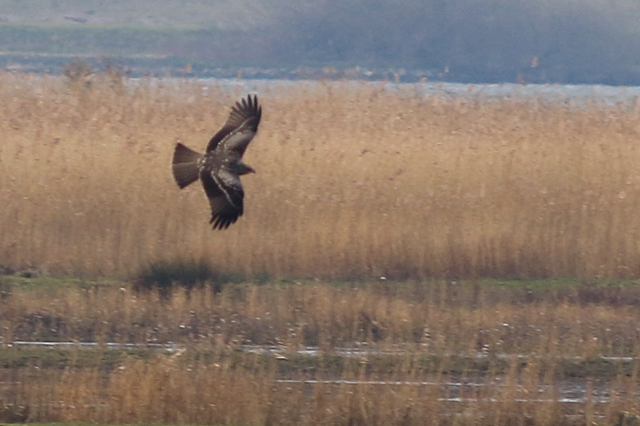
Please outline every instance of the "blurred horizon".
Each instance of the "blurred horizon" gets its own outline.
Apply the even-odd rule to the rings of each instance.
[[[215,77],[292,78],[394,80],[406,82],[423,80],[471,83],[536,83],[640,85],[640,3],[631,0],[530,2],[523,0],[396,0],[298,1],[294,6],[283,0],[196,1],[140,0],[133,3],[72,0],[0,0],[0,67],[7,70],[61,74],[66,63],[78,58],[98,66],[107,59],[134,75],[183,75],[191,77]]]

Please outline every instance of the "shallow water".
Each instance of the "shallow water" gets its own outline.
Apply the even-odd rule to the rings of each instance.
[[[285,89],[299,87],[306,87],[310,89],[325,87],[335,87],[356,88],[363,85],[380,87],[392,92],[405,92],[421,97],[436,97],[446,99],[468,99],[491,100],[509,99],[520,100],[542,100],[546,102],[559,102],[577,105],[586,105],[590,103],[609,106],[618,105],[625,107],[635,107],[640,108],[640,86],[572,85],[548,84],[530,84],[524,85],[511,83],[497,84],[472,84],[437,82],[409,83],[374,82],[350,81],[326,82],[305,80],[199,79],[206,86],[215,86],[225,88],[255,92],[267,92],[279,88]],[[183,79],[162,79],[165,83],[173,81],[178,82]]]
[[[451,376],[445,380],[439,375],[427,380],[411,381],[377,380],[347,380],[340,378],[276,378],[275,383],[282,386],[303,385],[310,390],[318,384],[338,386],[403,386],[440,387],[441,393],[439,401],[452,403],[485,402],[500,402],[498,398],[484,396],[480,397],[472,396],[483,389],[499,389],[505,386],[504,381],[501,377],[470,377],[466,378]],[[615,401],[628,400],[630,396],[618,390],[612,392],[607,382],[591,380],[587,378],[569,378],[556,381],[553,388],[557,397],[553,399],[546,397],[551,389],[549,385],[539,385],[536,393],[528,389],[528,398],[516,398],[517,402],[541,403],[558,402],[564,404],[605,404]],[[176,352],[186,347],[173,343],[160,344],[156,343],[33,342],[16,341],[6,345],[20,348],[41,347],[64,349],[143,350],[155,350],[169,352]],[[328,353],[334,356],[362,358],[369,356],[399,356],[408,353],[400,348],[396,349],[382,350],[359,347],[334,348]],[[292,350],[279,346],[257,345],[241,345],[236,350],[257,354],[278,356],[285,361],[287,354],[291,354]],[[462,357],[470,357],[480,359],[492,356],[503,359],[529,359],[535,356],[520,354],[499,354],[493,355],[479,352],[474,354],[458,354]],[[316,347],[304,347],[292,352],[301,356],[316,357],[327,353]],[[610,362],[629,362],[639,359],[632,357],[603,357],[598,358]],[[579,360],[580,357],[559,357],[568,360]],[[640,398],[640,393],[636,391],[635,399]]]

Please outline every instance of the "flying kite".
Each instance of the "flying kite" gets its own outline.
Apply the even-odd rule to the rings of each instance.
[[[240,176],[256,171],[242,161],[242,157],[248,145],[256,134],[261,117],[262,110],[256,95],[248,95],[233,106],[226,122],[209,141],[204,154],[199,153],[178,142],[176,145],[172,160],[173,175],[178,186],[182,189],[199,179],[208,198],[211,210],[211,216],[210,223],[214,229],[225,229],[235,222],[243,213],[243,205],[244,191],[241,183]]]

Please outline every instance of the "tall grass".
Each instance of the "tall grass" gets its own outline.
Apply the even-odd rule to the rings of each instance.
[[[279,345],[292,351],[305,346],[316,346],[331,354],[336,348],[364,345],[383,350],[393,350],[439,357],[484,354],[527,354],[585,359],[601,356],[636,356],[640,350],[638,345],[640,292],[636,287],[595,287],[585,295],[583,286],[546,290],[510,288],[486,284],[440,282],[411,285],[332,286],[320,283],[280,285],[229,285],[219,293],[203,288],[177,291],[168,299],[155,292],[139,294],[123,288],[70,288],[54,291],[13,289],[11,295],[0,301],[0,341],[7,343],[18,341],[63,341],[141,343],[175,343],[192,349],[235,348],[243,344],[258,345]]]
[[[172,181],[169,162],[175,139],[200,150],[227,117],[228,107],[244,93],[190,81],[166,85],[143,81],[128,90],[106,79],[75,86],[55,78],[0,74],[0,130],[3,136],[0,154],[0,263],[15,268],[36,267],[56,273],[127,276],[154,262],[173,259],[204,260],[220,271],[253,275],[355,279],[383,276],[391,278],[461,277],[543,277],[556,276],[624,278],[640,276],[640,180],[639,109],[591,104],[579,106],[535,100],[445,100],[402,92],[391,93],[374,84],[349,85],[338,83],[270,88],[259,94],[265,110],[259,132],[245,158],[259,173],[245,177],[246,214],[226,232],[213,232],[208,225],[208,204],[197,184],[181,192]]]
[[[23,290],[17,287],[0,305],[0,330],[3,346],[0,355],[0,421],[62,422],[289,425],[341,424],[348,425],[437,425],[592,424],[634,424],[639,408],[637,396],[637,359],[628,362],[600,360],[601,355],[638,355],[638,288],[593,287],[590,299],[580,297],[581,287],[524,290],[471,283],[435,283],[417,286],[377,285],[350,287],[315,283],[306,285],[227,286],[219,293],[200,288],[175,294],[161,304],[156,293],[142,295],[112,287]],[[148,342],[177,342],[182,350],[145,359],[134,354],[109,362],[108,350],[88,364],[81,350],[67,350],[66,361],[47,362],[46,350],[32,351],[8,345],[11,341],[43,339]],[[242,343],[278,344],[288,348],[283,359],[237,351]],[[560,400],[561,388],[569,385],[578,400],[587,386],[594,387],[584,400],[569,404]],[[332,357],[339,345],[372,349],[353,357]],[[294,350],[306,344],[320,345],[321,353],[317,358],[298,356]],[[595,305],[596,294],[609,299]],[[614,423],[626,417],[630,423]],[[374,352],[386,348],[388,355]],[[524,304],[522,298],[536,298]]]
[[[409,425],[470,424],[483,425],[544,424],[572,424],[561,416],[578,412],[571,407],[564,413],[562,405],[551,399],[536,403],[518,403],[516,394],[538,393],[538,386],[509,384],[503,388],[484,387],[468,393],[469,402],[450,404],[441,400],[441,392],[438,386],[417,386],[409,383],[383,386],[368,384],[341,384],[321,383],[312,387],[302,384],[273,384],[272,368],[266,367],[251,371],[244,369],[233,369],[224,364],[188,363],[165,358],[149,362],[129,361],[117,370],[105,374],[93,369],[58,371],[35,375],[27,369],[15,372],[12,379],[22,381],[9,392],[0,391],[0,395],[7,396],[12,400],[4,418],[10,420],[16,417],[32,422],[66,422],[131,424],[135,423],[261,425],[307,425],[326,424],[349,425]],[[356,363],[343,374],[344,379],[362,376]],[[396,373],[395,380],[421,378],[414,372]],[[633,401],[625,401],[624,406],[634,407]],[[452,413],[452,406],[459,410]]]

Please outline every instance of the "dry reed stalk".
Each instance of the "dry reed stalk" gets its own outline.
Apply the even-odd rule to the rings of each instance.
[[[180,258],[208,260],[216,269],[250,275],[339,278],[398,277],[638,277],[640,273],[640,220],[637,215],[640,190],[638,135],[638,110],[596,105],[570,106],[534,100],[472,101],[420,98],[411,93],[389,93],[376,84],[346,85],[339,83],[266,89],[261,95],[265,113],[258,136],[245,156],[259,173],[246,178],[246,215],[227,232],[212,232],[207,225],[207,204],[199,188],[179,191],[172,182],[168,164],[175,138],[201,148],[227,116],[227,108],[241,93],[188,81],[173,85],[143,81],[130,90],[97,80],[89,88],[70,86],[55,78],[4,74],[0,76],[0,108],[3,143],[0,149],[0,254],[3,264],[14,268],[37,267],[57,273],[117,276],[132,274],[154,261]]]
[[[156,294],[140,294],[112,287],[87,289],[67,288],[55,292],[14,289],[11,296],[0,302],[0,338],[5,342],[24,340],[153,343],[175,342],[195,350],[224,350],[244,344],[284,345],[293,353],[304,346],[318,346],[330,354],[338,347],[360,345],[364,348],[383,349],[432,356],[491,354],[524,354],[546,358],[573,356],[586,359],[602,356],[634,356],[639,349],[637,339],[639,317],[637,304],[623,305],[616,302],[582,303],[574,297],[560,297],[552,290],[538,302],[525,304],[511,300],[511,295],[522,290],[485,286],[477,289],[475,284],[429,283],[422,286],[432,288],[430,297],[421,299],[422,287],[394,285],[363,287],[335,286],[311,283],[303,285],[227,286],[218,295],[207,289],[175,293],[172,299],[161,301]],[[621,294],[629,296],[636,290],[630,287]],[[614,288],[603,293],[620,291]]]
[[[14,373],[13,378],[18,380],[0,388],[0,397],[4,403],[0,416],[5,421],[10,414],[32,422],[130,423],[287,425],[336,424],[371,424],[375,425],[440,424],[510,425],[517,424],[575,424],[604,415],[606,421],[615,421],[622,415],[632,418],[639,407],[634,393],[623,393],[614,387],[612,404],[603,404],[595,399],[578,404],[564,404],[560,402],[559,381],[539,381],[537,366],[526,366],[523,372],[516,362],[504,377],[487,377],[486,386],[478,386],[454,392],[452,399],[446,383],[456,379],[446,375],[425,376],[409,371],[371,377],[363,373],[366,368],[357,363],[345,365],[340,384],[322,381],[314,385],[299,383],[275,383],[271,365],[253,369],[242,366],[231,367],[223,362],[206,365],[173,357],[162,356],[149,361],[131,360],[114,370],[87,369],[43,370],[23,369]],[[618,376],[617,381],[625,381],[624,376]]]
[[[435,282],[416,285],[395,284],[358,286],[313,283],[227,286],[218,295],[209,289],[175,292],[170,299],[161,300],[157,293],[140,294],[114,287],[88,287],[62,286],[57,290],[16,288],[0,302],[0,336],[6,344],[14,336],[22,339],[87,340],[180,343],[186,350],[145,360],[131,356],[115,366],[99,359],[96,367],[69,360],[64,368],[47,368],[41,359],[30,361],[22,354],[26,367],[0,368],[0,421],[131,423],[249,424],[404,424],[571,424],[565,414],[584,423],[586,406],[589,420],[604,416],[614,422],[621,416],[632,419],[637,410],[637,362],[630,370],[625,363],[612,365],[609,371],[598,371],[607,365],[597,361],[600,355],[637,355],[638,306],[619,302],[638,299],[635,287],[591,289],[592,302],[580,299],[581,286],[564,293],[554,289],[537,293],[535,302],[521,303],[518,294],[530,295],[521,289],[468,283]],[[581,357],[579,376],[602,380],[589,404],[562,404],[559,399],[569,356]],[[313,339],[330,355],[337,345],[396,351],[396,355],[381,358],[372,353],[336,362],[328,358],[308,370],[294,350]],[[240,343],[279,343],[290,347],[288,362],[253,355],[233,356]],[[321,384],[275,383],[275,378],[319,379]],[[11,354],[20,359],[21,349],[5,347],[0,355],[11,366]],[[616,399],[609,405],[597,401],[604,385]],[[451,393],[449,382],[484,384]],[[472,360],[477,352],[487,355],[486,361],[465,361],[464,353]],[[516,357],[520,354],[530,355],[526,360]]]

